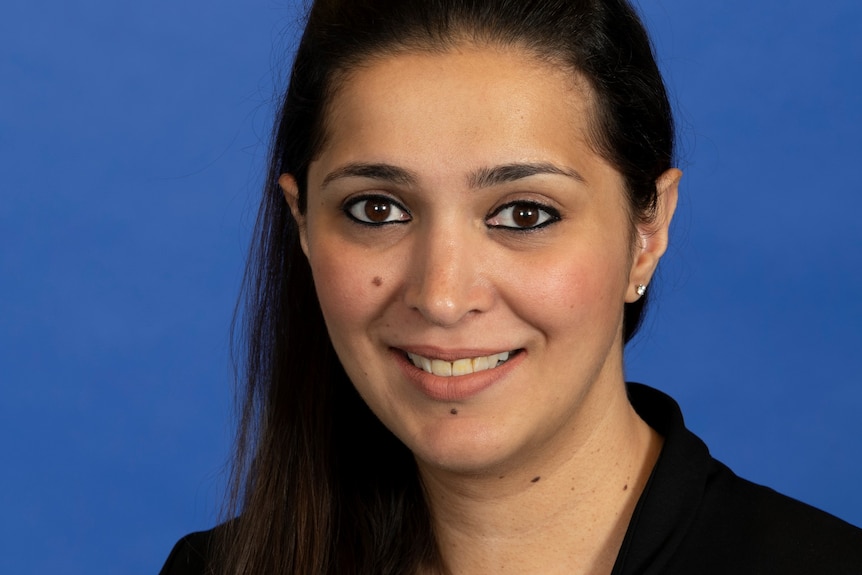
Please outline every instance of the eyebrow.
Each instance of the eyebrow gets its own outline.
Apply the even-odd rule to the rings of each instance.
[[[415,185],[418,179],[414,173],[399,167],[388,164],[378,163],[350,163],[331,172],[325,177],[320,188],[325,188],[335,180],[352,177],[368,178],[405,186]]]
[[[560,175],[572,178],[585,184],[586,180],[577,171],[571,168],[564,168],[551,163],[541,162],[539,163],[513,163],[487,168],[483,168],[470,175],[468,179],[470,187],[474,189],[485,188],[521,180],[532,176],[545,174]]]
[[[473,189],[480,189],[513,182],[533,176],[546,174],[567,176],[580,182],[586,181],[577,171],[571,168],[565,168],[546,162],[537,163],[513,163],[479,169],[469,175],[467,179],[469,187]],[[334,181],[341,179],[353,177],[367,178],[404,186],[414,186],[418,180],[416,174],[408,170],[393,165],[382,163],[350,163],[335,170],[326,175],[320,188],[324,188]]]

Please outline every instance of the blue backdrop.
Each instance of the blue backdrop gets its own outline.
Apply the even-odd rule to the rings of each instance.
[[[211,525],[217,514],[232,421],[228,331],[260,188],[275,92],[283,85],[298,17],[297,8],[271,0],[226,1],[6,0],[0,10],[0,398],[0,573],[155,573],[178,536]],[[723,0],[640,0],[678,113],[684,183],[674,236],[657,288],[658,299],[643,334],[628,351],[629,376],[669,391],[681,402],[689,424],[737,472],[862,525],[862,387],[862,243],[860,239],[862,128],[862,4],[854,0]]]

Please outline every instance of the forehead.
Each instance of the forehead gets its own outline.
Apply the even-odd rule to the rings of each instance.
[[[318,161],[337,158],[339,162],[362,161],[382,161],[428,168],[457,167],[467,168],[516,161],[547,161],[567,164],[573,155],[581,157],[591,153],[589,137],[593,112],[592,93],[586,80],[570,67],[553,63],[521,49],[510,47],[464,45],[444,52],[412,51],[373,57],[339,78],[329,104],[325,123],[326,139]]]

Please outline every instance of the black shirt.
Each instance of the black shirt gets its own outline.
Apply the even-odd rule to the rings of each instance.
[[[611,575],[862,575],[862,530],[824,512],[738,477],[728,468],[711,457],[705,444],[685,427],[679,407],[673,399],[659,391],[640,384],[628,384],[629,398],[637,413],[664,438],[664,445],[655,467],[634,512]],[[212,537],[212,530],[188,535],[177,543],[161,571],[161,575],[203,575]]]

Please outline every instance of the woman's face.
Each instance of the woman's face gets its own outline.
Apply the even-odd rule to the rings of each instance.
[[[297,213],[293,178],[285,174],[280,182],[301,226],[302,246],[310,262],[321,307],[334,347],[351,380],[376,415],[414,452],[421,464],[462,472],[500,472],[511,465],[522,465],[539,453],[583,439],[602,416],[603,402],[589,399],[623,392],[621,323],[624,303],[636,299],[636,284],[647,283],[666,241],[666,221],[648,229],[632,228],[620,175],[589,147],[590,91],[571,74],[516,50],[468,47],[443,54],[402,54],[379,59],[350,73],[330,104],[326,146],[309,168],[307,212]]]

